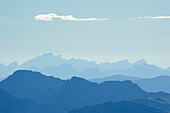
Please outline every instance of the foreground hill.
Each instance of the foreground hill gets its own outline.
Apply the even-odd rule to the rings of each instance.
[[[165,104],[165,102],[159,99],[159,101],[161,101],[164,103],[159,103],[157,108],[156,108],[155,104],[155,103],[141,100],[142,99],[137,99],[135,100],[125,101],[113,103],[114,102],[109,102],[97,105],[92,106],[90,107],[86,107],[81,109],[73,110],[72,110],[68,113],[139,113],[137,112],[144,113],[168,113],[164,111],[159,109],[158,108],[169,109],[169,106],[166,106],[169,104]],[[59,113],[55,111],[57,110],[52,109],[46,110],[48,109],[44,109],[47,105],[44,106],[44,105],[37,104],[36,102],[29,100],[23,99],[19,99],[12,96],[4,91],[5,90],[0,89],[0,113],[43,113],[48,112]],[[151,105],[155,106],[155,107],[151,107],[150,105]],[[144,104],[148,104],[149,106],[144,105]],[[143,104],[138,104],[140,103],[145,103]],[[158,102],[156,102],[156,104],[157,105]],[[57,109],[56,107],[55,109]],[[135,102],[132,102],[133,101]]]
[[[117,103],[109,102],[101,104],[88,107],[81,108],[81,109],[72,110],[68,113],[169,113],[167,112],[166,112],[157,108],[152,107],[136,103],[135,103],[128,101],[123,101],[119,102],[115,102]]]
[[[46,76],[38,72],[36,72],[20,70],[21,71],[17,71],[6,79],[1,82],[0,83],[0,88],[2,88],[8,93],[16,97],[21,98],[30,99],[38,102],[45,105],[42,110],[46,113],[66,113],[71,110],[74,109],[81,108],[88,105],[88,106],[103,103],[109,101],[120,101],[124,100],[137,98],[156,97],[163,97],[170,98],[170,95],[162,92],[156,93],[148,93],[141,89],[138,85],[133,83],[130,81],[109,81],[101,83],[100,84],[91,82],[82,78],[76,77],[72,77],[70,80],[64,81],[60,79]]]
[[[69,111],[70,110],[76,108],[80,108],[89,105],[93,105],[98,104],[112,100],[113,101],[120,101],[128,99],[136,98],[153,97],[170,97],[170,95],[162,92],[158,93],[147,93],[135,84],[130,81],[125,81],[121,82],[117,81],[104,82],[100,84],[94,83],[93,83],[82,78],[74,77],[73,78],[65,82],[61,88],[50,98],[48,104],[47,102],[48,107],[48,111],[50,109],[57,110],[56,112],[60,113],[64,113]],[[48,112],[51,113],[53,112]]]
[[[19,99],[12,96],[4,91],[5,90],[0,89],[0,113],[42,113],[41,110],[41,106],[35,102],[34,101]]]
[[[63,85],[64,81],[60,79],[52,77],[49,77],[42,74],[38,72],[27,71],[23,70],[19,70],[14,73],[6,79],[1,82],[0,83],[0,88],[4,89],[7,92],[11,94],[16,97],[23,98],[25,98],[35,100],[41,103],[46,101],[46,99],[47,99]]]

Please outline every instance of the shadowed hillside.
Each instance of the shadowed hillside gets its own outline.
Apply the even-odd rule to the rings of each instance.
[[[147,93],[141,89],[138,85],[134,84],[130,81],[125,81],[121,82],[117,81],[104,82],[100,84],[90,82],[82,78],[74,77],[73,78],[65,82],[61,88],[53,95],[47,104],[49,108],[47,109],[52,109],[57,108],[54,110],[58,110],[56,112],[62,113],[67,112],[72,109],[76,108],[80,108],[87,105],[93,105],[101,103],[112,100],[113,101],[118,101],[135,98],[150,97],[170,97],[170,95],[162,92],[158,93]]]
[[[127,101],[123,101],[121,102],[115,103],[109,102],[93,106],[81,108],[82,109],[73,110],[68,113],[169,113],[164,111],[163,111],[157,108],[150,107],[145,105],[135,103]]]
[[[57,78],[51,77],[46,76],[38,72],[27,71],[23,70],[18,70],[20,71],[17,71],[11,75],[6,79],[1,82],[0,83],[0,88],[4,89],[7,92],[13,95],[14,96],[21,98],[26,98],[30,99],[35,100],[41,103],[47,101],[45,100],[49,97],[61,87],[64,82],[63,80]]]
[[[19,98],[30,99],[38,102],[44,105],[42,110],[46,113],[66,113],[71,110],[84,107],[103,103],[108,101],[112,101],[116,102],[125,100],[130,99],[138,98],[155,97],[163,97],[170,98],[170,95],[166,93],[162,92],[154,93],[148,93],[141,89],[138,85],[133,83],[130,81],[108,81],[101,83],[94,83],[87,80],[83,78],[75,77],[73,77],[69,80],[65,81],[57,78],[46,76],[38,72],[27,71],[23,70],[18,70],[20,71],[17,71],[6,79],[1,82],[0,83],[0,88],[2,88],[8,93],[14,96]]]
[[[129,100],[129,101],[137,103],[142,104],[149,106],[150,106],[161,109],[165,111],[170,112],[170,98],[158,97],[149,97],[149,98],[135,99]]]
[[[43,108],[40,105],[33,101],[20,99],[14,97],[4,91],[5,90],[0,89],[0,113],[42,113],[41,109]]]

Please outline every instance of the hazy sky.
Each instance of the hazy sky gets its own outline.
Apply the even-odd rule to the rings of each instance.
[[[119,60],[128,59],[131,63],[144,57],[150,64],[156,64],[165,68],[166,67],[170,66],[170,4],[170,0],[0,0],[0,62],[6,64],[14,61],[18,61],[21,63],[38,55],[49,52],[56,54],[61,54],[64,58],[69,58],[73,57],[78,58],[82,58],[90,60],[95,60],[98,62],[106,62],[104,61],[114,62]]]

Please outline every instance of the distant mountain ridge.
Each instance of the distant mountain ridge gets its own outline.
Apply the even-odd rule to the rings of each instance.
[[[120,75],[115,75],[107,77],[92,79],[88,79],[93,82],[101,83],[105,81],[119,81],[130,80],[134,83],[138,84],[142,89],[148,92],[157,92],[161,91],[165,92],[170,93],[170,76],[164,75],[152,78],[140,78],[132,76]]]
[[[20,65],[19,66],[17,62],[11,63],[11,64],[7,66],[2,64],[0,64],[0,78],[3,79],[14,72],[14,71],[23,69],[28,70],[38,71],[43,73],[43,74],[55,76],[61,78],[67,79],[71,77],[76,75],[77,76],[84,77],[88,79],[103,77],[105,77],[118,74],[135,76],[136,77],[143,77],[147,78],[154,77],[161,75],[170,75],[170,70],[169,68],[165,69],[162,69],[161,67],[154,65],[147,64],[146,60],[142,59],[134,63],[130,63],[128,62],[130,61],[126,60],[119,61],[115,63],[108,63],[110,62],[102,63],[98,64],[94,62],[90,62],[86,60],[72,58],[70,59],[65,59],[61,57],[61,55],[56,56],[51,53],[47,53],[42,55],[41,55],[32,59],[27,61]],[[62,70],[58,70],[60,69],[63,64]],[[47,71],[51,69],[51,72]],[[64,64],[68,64],[69,65],[64,65]],[[67,66],[70,65],[69,67]]]
[[[123,81],[127,80],[134,81],[142,78],[130,76],[123,75],[117,74],[119,75],[114,75],[106,77],[101,78],[89,79],[89,81],[100,83],[104,82],[105,81]]]
[[[51,75],[52,77],[52,75],[60,77],[67,79],[68,78],[72,78],[70,77],[75,76],[79,73],[71,64],[65,63],[62,64],[57,67],[48,67],[44,68],[41,72],[47,74],[47,75]]]
[[[170,76],[164,75],[156,77],[152,78],[140,79],[133,81],[136,83],[143,89],[146,91],[150,92],[154,92],[163,91],[169,93],[170,93]]]

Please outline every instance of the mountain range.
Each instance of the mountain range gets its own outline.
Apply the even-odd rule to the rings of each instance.
[[[111,111],[116,105],[118,108],[123,106],[124,109],[130,112],[136,112],[140,110],[143,112],[157,113],[158,112],[163,113],[167,113],[169,105],[164,99],[170,100],[170,94],[162,92],[153,93],[149,93],[143,90],[136,84],[128,80],[124,81],[106,81],[101,83],[97,83],[91,82],[83,78],[77,77],[73,77],[67,80],[64,80],[50,76],[47,76],[38,72],[29,71],[23,70],[18,70],[4,80],[0,82],[0,97],[4,101],[0,101],[0,112],[4,113],[29,113],[27,112],[36,113],[66,113],[70,112],[73,113],[72,109],[80,109],[86,106],[97,106],[103,103],[110,101],[114,102],[110,109]],[[140,101],[140,99],[147,99],[150,98],[154,98],[154,104],[149,100],[150,103],[144,101]],[[132,106],[136,106],[135,109],[132,109]],[[102,113],[106,113],[103,111],[101,110]],[[153,108],[157,106],[159,108]],[[7,112],[3,111],[7,109]],[[75,113],[79,113],[77,110]],[[81,112],[82,113],[85,111]]]
[[[51,53],[47,53],[36,57],[32,59],[27,61],[20,65],[16,62],[12,63],[8,65],[0,64],[0,79],[2,80],[17,70],[21,70],[22,69],[27,70],[38,71],[46,75],[58,77],[64,79],[68,79],[73,76],[77,76],[82,77],[88,79],[107,77],[113,75],[119,74],[132,76],[149,78],[154,77],[161,75],[170,75],[170,68],[164,69],[158,66],[154,65],[147,64],[146,60],[142,59],[134,63],[129,63],[129,61],[127,60],[119,61],[115,63],[109,63],[109,62],[97,64],[94,61],[90,62],[86,60],[80,59],[70,58],[72,59],[65,59],[60,56],[61,55],[56,56]]]
[[[105,81],[123,81],[127,80],[134,81],[139,79],[143,79],[138,77],[129,76],[118,74],[116,75],[109,76],[107,77],[100,78],[88,79],[93,82],[101,83]]]
[[[146,91],[150,92],[154,92],[163,91],[169,93],[170,93],[170,76],[169,76],[164,75],[160,76],[152,78],[139,79],[134,81],[136,83],[143,89]]]
[[[161,91],[165,92],[170,93],[170,76],[168,76],[164,75],[152,78],[142,78],[130,76],[122,75],[115,75],[111,76],[102,78],[90,79],[90,81],[94,82],[101,83],[105,81],[121,81],[128,80],[132,81],[132,82],[137,84],[144,90],[148,92],[157,92]]]

